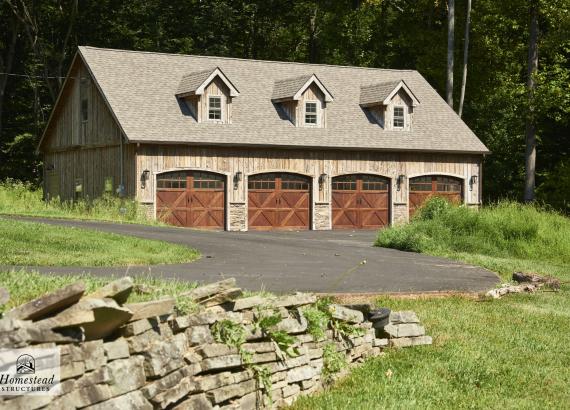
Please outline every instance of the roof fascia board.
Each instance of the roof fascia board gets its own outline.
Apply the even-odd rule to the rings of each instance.
[[[223,81],[230,91],[230,96],[235,97],[239,96],[239,92],[231,82],[217,66],[216,68],[200,86],[196,89],[195,94],[197,95],[201,95],[204,93],[205,89],[213,80],[217,76]]]

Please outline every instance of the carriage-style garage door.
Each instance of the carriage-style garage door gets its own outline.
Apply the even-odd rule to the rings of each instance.
[[[373,175],[353,174],[349,175],[338,176],[332,179],[332,211],[333,217],[332,226],[336,229],[354,229],[377,228],[385,226],[389,224],[389,209],[390,197],[389,188],[390,186],[389,179]]]
[[[420,206],[431,196],[438,196],[443,197],[454,203],[461,203],[463,198],[463,182],[461,179],[447,176],[440,176],[434,175],[432,176],[423,176],[411,178],[409,182],[409,212],[411,217]]]
[[[248,176],[248,222],[249,229],[267,230],[272,229],[308,229],[310,220],[310,178],[296,174],[280,173],[268,173]]]
[[[156,209],[157,213],[157,218],[167,223],[178,226],[214,229],[224,229],[225,176],[208,172],[194,171],[176,171],[157,175]]]

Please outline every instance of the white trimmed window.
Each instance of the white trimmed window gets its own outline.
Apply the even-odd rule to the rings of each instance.
[[[211,120],[222,120],[221,97],[222,96],[209,96],[208,101],[208,119]]]
[[[314,125],[314,126],[318,125],[318,106],[316,101],[308,101],[306,102],[305,103],[305,124],[308,125]]]
[[[404,128],[405,124],[405,114],[404,107],[402,106],[395,106],[393,109],[393,127],[396,128]]]

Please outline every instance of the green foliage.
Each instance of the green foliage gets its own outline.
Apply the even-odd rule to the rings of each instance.
[[[324,311],[316,307],[312,306],[308,306],[303,310],[303,314],[307,321],[307,332],[312,335],[315,340],[323,340],[326,336],[325,332],[327,328],[331,316]]]
[[[411,223],[382,230],[378,234],[376,245],[386,247],[450,257],[481,265],[509,276],[516,265],[520,269],[528,269],[529,263],[550,264],[561,267],[570,265],[570,219],[555,212],[544,209],[536,205],[523,205],[512,202],[501,202],[476,211],[460,206],[442,206],[440,199],[431,199],[425,205]]]
[[[156,221],[148,219],[144,210],[137,201],[130,199],[123,199],[110,195],[106,195],[92,200],[86,199],[81,199],[74,201],[60,201],[56,197],[48,202],[42,200],[42,191],[31,184],[8,179],[0,184],[0,214],[11,214],[48,217],[102,220],[151,224],[157,224]]]
[[[338,338],[343,338],[359,336],[363,335],[365,333],[364,329],[358,327],[345,322],[333,318],[329,308],[333,301],[332,297],[324,297],[319,299],[312,305],[307,306],[301,311],[307,320],[307,331],[317,340],[321,340],[325,338],[327,329],[333,330],[333,335]]]
[[[218,343],[222,343],[234,347],[239,348],[245,342],[246,338],[246,330],[243,325],[234,322],[228,319],[215,322],[211,329],[213,337]]]
[[[299,355],[298,348],[294,345],[298,342],[296,338],[286,333],[285,331],[277,330],[276,327],[282,320],[281,314],[277,311],[273,311],[269,314],[262,310],[258,310],[256,317],[256,319],[253,324],[254,328],[261,330],[262,334],[270,338],[278,347],[281,353],[284,353],[290,357],[294,357]]]
[[[183,246],[160,241],[144,239],[94,230],[4,219],[0,217],[0,265],[17,265],[32,266],[36,265],[53,266],[119,266],[192,262],[198,258],[199,254],[196,250]]]
[[[365,331],[364,329],[350,324],[341,320],[331,319],[330,323],[330,327],[332,328],[334,334],[338,337],[343,338],[358,337],[364,335]]]
[[[323,365],[322,376],[325,383],[328,383],[332,381],[334,375],[338,373],[347,366],[347,359],[345,354],[341,351],[337,351],[337,347],[335,343],[328,343],[323,346]]]

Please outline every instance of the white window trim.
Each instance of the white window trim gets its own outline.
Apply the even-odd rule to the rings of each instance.
[[[397,129],[405,129],[407,121],[406,118],[406,106],[402,105],[394,105],[392,111],[392,128]],[[397,108],[402,108],[403,114],[402,118],[403,120],[403,125],[401,126],[395,126],[394,123],[396,117],[395,114],[395,109]]]
[[[303,104],[303,118],[302,116],[303,125],[309,127],[319,127],[321,123],[321,109],[319,105],[320,101],[318,100],[305,100]],[[316,122],[315,124],[306,122],[306,115],[307,113],[306,108],[308,103],[315,103],[316,107]]]
[[[207,101],[207,111],[206,116],[207,114],[207,120],[213,122],[223,122],[224,120],[223,97],[222,95],[209,95]],[[220,119],[212,119],[209,117],[210,109],[210,99],[212,98],[219,98],[220,102]]]

